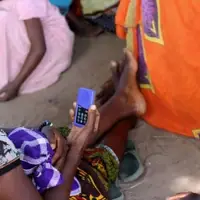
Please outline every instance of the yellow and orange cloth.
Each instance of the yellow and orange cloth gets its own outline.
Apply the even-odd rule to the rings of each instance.
[[[137,0],[121,0],[117,13],[116,20],[116,30],[119,37],[127,40],[127,46],[138,59],[139,70],[138,77],[141,89],[146,99],[148,106],[148,110],[144,118],[149,123],[157,127],[165,129],[169,131],[192,137],[200,138],[200,28],[199,24],[200,18],[200,1],[188,0]]]

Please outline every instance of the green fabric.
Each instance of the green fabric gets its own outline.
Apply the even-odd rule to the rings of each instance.
[[[101,171],[100,168],[100,167],[105,166],[104,168],[105,168],[106,177],[105,177],[107,180],[108,188],[110,188],[111,184],[115,182],[118,176],[119,172],[119,164],[118,162],[110,151],[105,148],[104,145],[100,145],[95,148],[87,149],[84,154],[83,158],[85,158],[89,161],[91,165],[99,171]],[[104,161],[103,162],[103,163],[100,162]],[[92,162],[95,161],[94,163]]]
[[[57,128],[60,133],[65,137],[67,137],[69,134],[71,130],[70,128],[66,126],[67,127],[59,127]]]
[[[102,12],[107,9],[110,8],[115,5],[120,1],[118,0],[81,0],[81,5],[83,14],[85,15],[89,15],[93,14],[97,12]]]
[[[125,152],[124,157],[120,164],[119,175],[120,180],[127,182],[136,180],[138,178],[143,174],[144,168],[140,160],[138,155],[134,144],[132,140],[128,140],[127,143]],[[92,156],[93,158],[98,157],[105,161],[106,166],[110,168],[108,169],[107,170],[109,179],[108,184],[109,187],[110,185],[109,194],[111,199],[114,200],[123,200],[124,198],[123,194],[120,189],[120,187],[115,184],[116,175],[118,172],[117,162],[114,160],[107,157],[108,155],[110,158],[111,154],[109,153],[105,153],[101,154],[101,152],[95,152]],[[65,137],[69,135],[70,131],[70,128],[66,127],[61,127],[57,129],[61,132],[61,134]],[[115,163],[106,163],[111,161]]]

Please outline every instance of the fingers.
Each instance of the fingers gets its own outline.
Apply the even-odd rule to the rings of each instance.
[[[98,132],[99,128],[100,116],[100,114],[98,110],[96,110],[96,120],[94,130],[94,132]]]
[[[112,79],[115,85],[115,87],[118,83],[119,76],[118,73],[119,63],[118,63],[115,61],[111,61],[111,65]]]
[[[69,110],[69,115],[71,122],[73,122],[75,117],[75,112],[77,103],[75,102],[73,102],[73,108]]]
[[[69,114],[71,122],[73,122],[75,117],[75,113],[73,109],[70,109],[69,112]]]
[[[75,111],[77,104],[76,102],[73,102],[73,108]]]
[[[89,110],[88,114],[88,118],[87,123],[85,127],[87,128],[89,132],[92,131],[93,133],[94,129],[97,115],[95,114],[97,114],[97,110],[96,105],[92,105]]]

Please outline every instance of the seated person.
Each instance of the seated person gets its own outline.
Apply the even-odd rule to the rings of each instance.
[[[146,108],[144,99],[137,87],[134,84],[135,80],[129,78],[129,74],[135,75],[137,70],[137,65],[130,52],[126,51],[126,54],[122,72],[119,78],[116,82],[116,92],[105,104],[100,107],[98,112],[95,105],[89,111],[88,121],[86,127],[80,128],[73,126],[67,140],[69,147],[55,129],[54,131],[56,144],[55,149],[55,154],[51,163],[62,172],[63,182],[57,186],[48,189],[40,194],[33,185],[24,173],[21,165],[20,165],[18,152],[13,144],[4,133],[0,132],[0,183],[1,187],[0,200],[39,200],[42,198],[49,200],[54,199],[64,200],[69,199],[73,200],[77,199],[115,199],[109,196],[108,190],[117,177],[119,170],[119,162],[122,161],[128,137],[128,130],[134,126],[136,121],[136,116],[139,116],[145,112]],[[79,180],[81,193],[70,196],[72,185],[75,177]],[[102,136],[104,136],[103,142],[99,145],[95,145]],[[72,108],[70,115],[73,121],[74,115],[74,110]],[[134,96],[129,95],[129,90],[134,90]],[[22,154],[20,158],[24,158]],[[63,149],[59,147],[62,145]]]
[[[78,34],[82,36],[90,37],[97,36],[105,31],[114,32],[115,32],[115,23],[114,21],[116,9],[118,5],[119,1],[120,0],[103,0],[99,1],[93,0],[95,1],[69,0],[50,0],[50,2],[59,8],[61,13],[66,16],[66,18],[71,28]]]
[[[19,94],[31,93],[45,88],[56,82],[59,78],[61,73],[67,69],[70,66],[72,57],[74,40],[74,36],[64,18],[56,7],[50,4],[48,0],[16,0],[0,0],[0,22],[1,26],[0,31],[0,39],[1,49],[0,53],[1,61],[1,67],[0,72],[1,76],[0,85],[0,101],[7,101],[14,98]]]

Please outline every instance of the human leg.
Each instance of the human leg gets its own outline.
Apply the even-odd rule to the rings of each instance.
[[[105,102],[99,109],[100,115],[101,115],[99,131],[99,135],[91,141],[91,144],[94,144],[99,138],[103,136],[105,132],[111,128],[115,124],[120,121],[120,120],[133,115],[139,117],[145,113],[146,111],[146,104],[145,100],[138,87],[136,77],[137,70],[137,66],[136,62],[132,56],[131,52],[130,52],[126,50],[124,58],[122,64],[121,62],[120,70],[114,79],[115,79],[115,90],[111,96],[111,98],[106,101],[103,102]]]
[[[105,135],[103,142],[104,144],[112,149],[117,156],[120,161],[122,160],[125,150],[128,138],[128,132],[135,126],[137,119],[136,117],[129,117],[129,118],[121,120],[111,129]]]
[[[93,25],[88,22],[82,17],[78,17],[71,11],[69,11],[66,16],[66,18],[69,24],[73,31],[74,31],[78,34],[82,36],[91,37],[97,36],[103,33],[103,29],[101,27]]]

